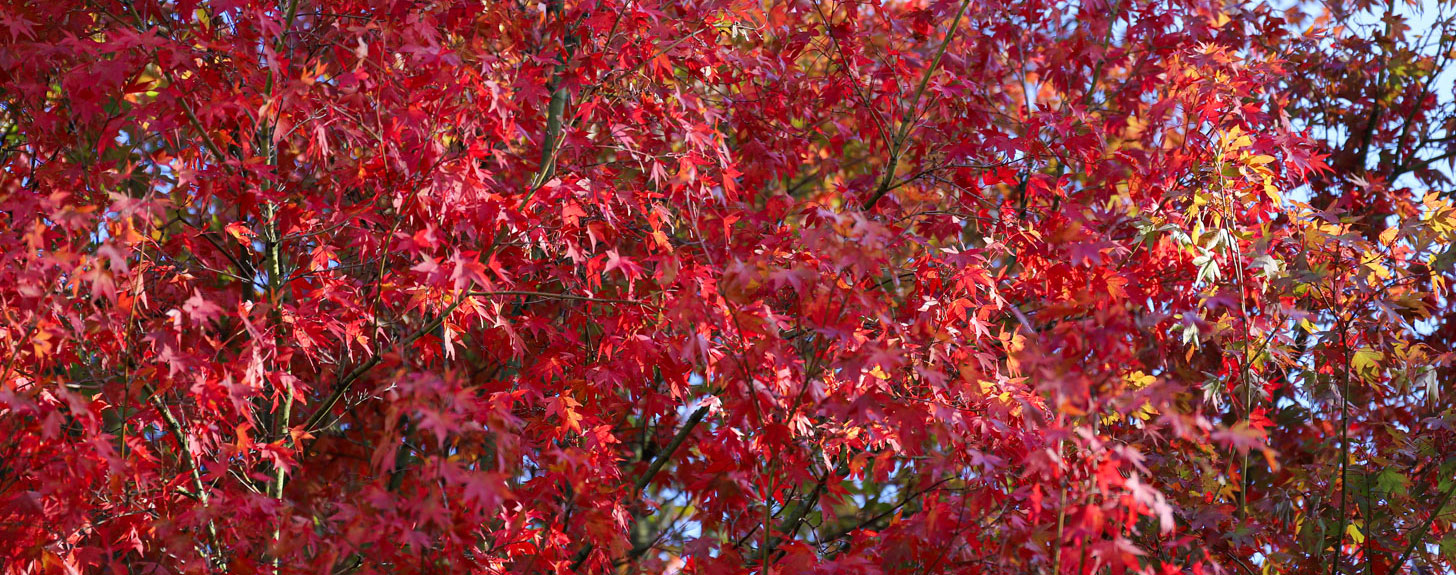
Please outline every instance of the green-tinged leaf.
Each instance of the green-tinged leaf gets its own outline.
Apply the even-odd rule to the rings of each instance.
[[[1381,360],[1383,359],[1383,353],[1372,348],[1368,347],[1363,347],[1356,350],[1352,355],[1350,359],[1350,365],[1353,371],[1359,374],[1366,375],[1379,369]]]

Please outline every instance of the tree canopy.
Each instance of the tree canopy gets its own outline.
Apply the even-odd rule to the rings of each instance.
[[[0,6],[0,573],[378,573],[1347,574],[1451,573],[1456,567],[1456,393],[1449,389],[1456,336],[1453,71],[1456,5],[1334,0],[1286,4],[1256,0],[487,0],[12,0]]]

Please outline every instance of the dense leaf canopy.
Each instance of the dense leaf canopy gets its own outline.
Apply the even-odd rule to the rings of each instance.
[[[1262,0],[544,0],[11,0],[0,6],[0,573],[760,573],[1219,574],[1452,572],[1456,559],[1456,392],[1446,389],[1455,345],[1452,58],[1456,58],[1456,4],[1270,4]]]

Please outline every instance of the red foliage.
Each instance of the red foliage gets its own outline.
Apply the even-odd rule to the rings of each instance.
[[[1450,295],[1456,210],[1446,199],[1455,118],[1448,84],[1456,24],[1439,14],[1415,31],[1394,5],[1274,8],[1262,3],[1195,0],[788,2],[618,0],[445,2],[414,0],[14,0],[0,13],[0,573],[1249,573],[1399,572],[1415,565],[1452,569],[1453,401],[1440,393],[1456,336]]]

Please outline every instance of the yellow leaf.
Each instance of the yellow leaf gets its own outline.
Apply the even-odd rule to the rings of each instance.
[[[1276,202],[1282,202],[1282,197],[1277,188],[1272,183],[1270,178],[1265,178],[1264,187],[1264,192],[1268,195],[1270,199]]]
[[[1142,421],[1146,421],[1151,419],[1160,412],[1149,402],[1145,402],[1144,405],[1134,412],[1132,413],[1132,417]]]
[[[1382,353],[1369,347],[1362,347],[1354,353],[1350,361],[1351,367],[1358,372],[1364,372],[1367,370],[1379,369],[1379,362],[1384,358]]]
[[[1132,389],[1140,389],[1148,386],[1157,380],[1154,376],[1146,374],[1139,370],[1131,373],[1124,377],[1126,381]]]
[[[1346,533],[1356,545],[1364,543],[1365,537],[1355,524],[1352,523],[1347,526]]]
[[[1390,270],[1381,264],[1375,261],[1370,261],[1365,264],[1365,267],[1369,269],[1382,279],[1390,279],[1392,276]]]
[[[1264,165],[1273,162],[1275,158],[1268,155],[1257,155],[1248,159],[1247,163],[1254,165]]]
[[[1390,227],[1381,233],[1379,240],[1382,245],[1389,246],[1394,240],[1397,234],[1400,232],[1400,228],[1396,227]]]
[[[1424,196],[1422,202],[1427,212],[1434,213],[1439,211],[1448,205],[1444,200],[1442,200],[1439,194],[1435,192],[1431,192]]]

